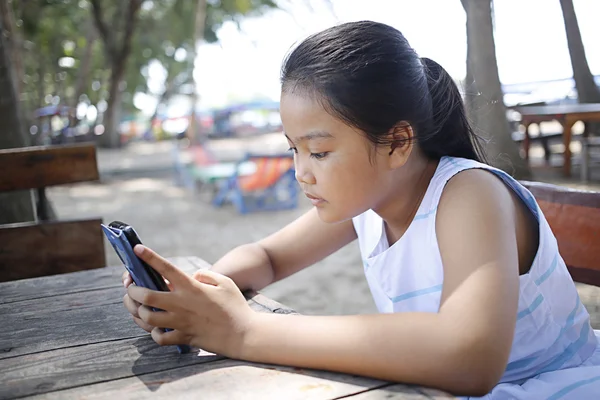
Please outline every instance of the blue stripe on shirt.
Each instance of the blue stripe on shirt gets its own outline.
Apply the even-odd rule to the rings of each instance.
[[[442,291],[442,284],[434,286],[417,290],[400,295],[390,299],[393,303],[397,303],[411,298]]]

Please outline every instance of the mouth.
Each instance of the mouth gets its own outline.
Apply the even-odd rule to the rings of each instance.
[[[325,202],[324,199],[317,197],[305,192],[306,197],[310,200],[313,205],[316,206]]]

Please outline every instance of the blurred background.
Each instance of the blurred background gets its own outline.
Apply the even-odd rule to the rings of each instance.
[[[400,29],[421,57],[433,58],[449,71],[461,90],[476,130],[487,139],[492,163],[520,178],[600,191],[600,150],[593,140],[600,132],[594,121],[579,120],[568,127],[547,114],[568,114],[583,104],[600,116],[600,52],[597,42],[600,37],[600,2],[593,0],[179,0],[1,0],[0,5],[1,42],[0,149],[86,143],[95,145],[100,180],[52,187],[47,190],[51,215],[58,219],[100,216],[104,221],[123,220],[134,226],[145,243],[165,256],[196,256],[212,263],[235,246],[266,236],[305,212],[310,206],[290,181],[287,147],[279,115],[279,73],[282,61],[291,48],[308,35],[341,22],[368,19],[386,23]],[[268,295],[304,313],[359,313],[376,311],[364,279],[358,247],[353,244],[312,267],[263,291]],[[0,223],[22,222],[35,218],[35,193],[1,194]],[[597,310],[600,296],[595,288],[579,285],[585,304]],[[119,265],[118,258],[105,242],[107,264]]]

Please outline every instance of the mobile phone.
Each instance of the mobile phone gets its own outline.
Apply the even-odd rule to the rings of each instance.
[[[142,244],[140,239],[133,227],[121,221],[113,221],[108,226],[101,224],[104,233],[131,276],[134,283],[138,286],[158,291],[170,291],[162,276],[158,272],[134,254],[133,249],[137,244]],[[177,345],[179,353],[186,353],[190,351],[190,347],[186,345]],[[163,311],[159,309],[153,308],[154,311]],[[171,331],[167,327],[164,331]]]

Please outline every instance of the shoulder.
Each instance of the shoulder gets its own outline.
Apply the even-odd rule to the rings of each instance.
[[[496,213],[501,212],[514,212],[514,204],[515,196],[512,190],[504,183],[500,177],[490,170],[482,168],[471,168],[460,172],[449,179],[442,192],[439,203],[438,210],[438,215],[444,216],[448,214],[452,214],[456,215],[457,213],[469,215],[479,212],[492,212]]]
[[[509,255],[517,255],[517,206],[518,198],[510,188],[497,176],[492,171],[483,169],[469,169],[460,172],[450,179],[443,191],[439,202],[435,225],[437,238],[441,254],[444,261],[455,260],[450,263],[444,262],[445,266],[471,264],[477,259],[481,262],[492,259],[504,258]]]

